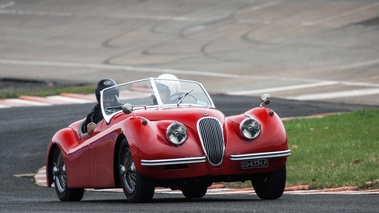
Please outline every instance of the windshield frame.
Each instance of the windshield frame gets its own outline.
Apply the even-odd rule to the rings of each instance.
[[[132,81],[115,85],[104,89],[100,93],[100,104],[101,110],[103,117],[108,124],[114,115],[122,112],[122,105],[128,103],[125,98],[121,95],[125,93],[132,94],[138,94],[138,92],[132,92],[129,90],[123,90],[126,88],[132,87],[132,85],[137,84],[142,84],[146,83],[147,89],[141,92],[141,97],[143,97],[147,100],[151,99],[151,103],[139,104],[131,104],[133,107],[133,111],[140,110],[169,108],[190,107],[216,108],[213,101],[208,93],[205,89],[202,84],[196,81],[179,79],[178,80],[166,79],[160,79],[152,77],[148,78]],[[162,99],[161,93],[158,88],[158,84],[163,80],[165,81],[168,80],[174,82],[178,82],[182,85],[193,86],[192,90],[186,89],[189,91],[183,90],[179,92],[184,95],[178,97],[178,101],[171,103],[165,103]],[[105,94],[113,90],[118,90],[117,101],[118,103],[111,107],[106,107],[104,103],[104,94]],[[192,95],[191,93],[195,88],[196,94],[200,94],[200,96],[203,100],[201,104],[193,103],[186,103],[182,100],[188,95]],[[153,99],[157,101],[153,104]],[[109,111],[110,108],[114,111]]]

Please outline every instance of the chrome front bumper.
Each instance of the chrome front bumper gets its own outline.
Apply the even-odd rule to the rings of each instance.
[[[232,155],[230,156],[230,160],[235,161],[250,160],[263,159],[278,158],[283,157],[287,157],[291,155],[291,151],[289,148],[288,150],[271,152],[256,153],[250,154],[240,154]]]
[[[146,160],[141,160],[141,165],[144,166],[150,166],[148,167],[157,166],[165,166],[172,165],[189,164],[202,163],[206,162],[206,157],[204,156],[200,156],[202,157],[196,157],[176,158],[168,159]],[[231,155],[229,160],[236,161],[248,160],[265,159],[287,157],[291,155],[291,151],[289,148],[288,150],[271,152],[256,153],[248,154],[239,154]]]
[[[195,157],[179,158],[167,159],[149,160],[141,160],[141,165],[144,166],[163,166],[172,165],[187,164],[202,163],[206,162],[206,157],[204,156],[200,157]]]

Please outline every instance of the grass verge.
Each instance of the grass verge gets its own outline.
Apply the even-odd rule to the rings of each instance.
[[[329,116],[322,118],[311,118],[295,119],[284,123],[287,131],[289,144],[292,154],[289,158],[287,164],[287,185],[308,185],[312,189],[347,186],[356,186],[362,189],[375,188],[379,188],[379,110],[360,110],[352,113],[345,113]]]
[[[61,87],[45,89],[38,90],[20,91],[8,91],[0,92],[0,99],[17,98],[22,95],[33,96],[45,97],[48,96],[58,95],[62,93],[72,93],[87,94],[94,93],[95,87],[92,85],[84,85],[82,86]]]

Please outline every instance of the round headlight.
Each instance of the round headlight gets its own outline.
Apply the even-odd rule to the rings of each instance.
[[[245,118],[240,124],[240,130],[243,136],[248,139],[251,140],[256,138],[260,134],[261,128],[261,127],[258,121],[255,119],[248,117],[250,118]]]
[[[167,137],[169,141],[175,145],[179,145],[183,144],[187,137],[187,132],[186,127],[182,124],[178,122],[177,122],[170,124],[168,128],[167,129]]]

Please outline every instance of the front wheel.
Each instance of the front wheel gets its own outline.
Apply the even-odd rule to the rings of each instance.
[[[254,189],[257,195],[262,199],[276,199],[282,196],[282,195],[284,191],[286,180],[286,166],[283,166],[283,167],[276,171],[268,173],[260,174],[255,175],[251,180]]]
[[[121,144],[118,159],[118,171],[124,193],[127,198],[129,202],[137,203],[142,202],[146,202],[150,201],[153,197],[155,188],[153,181],[144,177],[138,173],[135,166],[130,149],[127,144],[126,140],[124,139]]]
[[[201,184],[197,185],[193,185],[185,186],[181,188],[182,194],[187,198],[201,198],[206,194],[208,186],[204,184]]]
[[[68,188],[67,182],[67,178],[66,173],[64,161],[60,150],[57,146],[54,150],[53,154],[52,171],[55,188],[56,192],[58,196],[61,201],[80,201],[82,198],[84,193],[84,189],[82,188]]]

